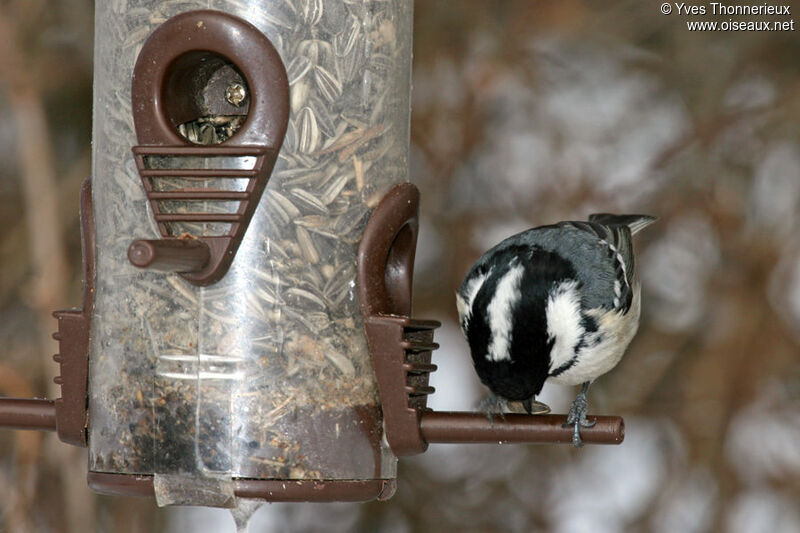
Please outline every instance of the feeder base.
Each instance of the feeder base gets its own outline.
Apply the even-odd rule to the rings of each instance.
[[[235,493],[237,497],[263,500],[267,502],[361,502],[373,500],[386,500],[392,497],[396,489],[396,479],[358,480],[275,480],[235,479]],[[87,478],[89,487],[99,493],[118,496],[154,497],[153,476],[141,475],[89,472]]]

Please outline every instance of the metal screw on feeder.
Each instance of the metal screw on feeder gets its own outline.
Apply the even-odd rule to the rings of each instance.
[[[232,507],[238,497],[278,501],[364,501],[394,494],[397,457],[422,452],[430,442],[572,442],[564,416],[507,415],[491,424],[483,413],[442,413],[427,409],[436,322],[411,318],[411,283],[417,234],[418,190],[407,182],[412,1],[314,0],[289,11],[273,0],[221,1],[221,11],[185,11],[185,2],[141,1],[158,26],[110,3],[98,3],[93,174],[81,197],[85,286],[83,309],[57,312],[62,398],[55,401],[0,400],[0,425],[26,429],[56,429],[63,441],[89,448],[89,485],[97,491],[123,495],[154,495],[159,505],[180,504]],[[618,417],[597,417],[599,423],[581,433],[586,443],[619,443],[625,430]]]
[[[237,107],[241,107],[242,106],[247,95],[246,90],[243,85],[237,83],[233,83],[226,88],[225,95],[225,99],[231,104]]]

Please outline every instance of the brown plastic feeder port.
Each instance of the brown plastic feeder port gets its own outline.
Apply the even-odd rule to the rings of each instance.
[[[187,280],[198,285],[209,285],[221,279],[228,270],[269,179],[287,128],[289,113],[289,88],[284,66],[276,50],[260,31],[245,21],[218,11],[199,10],[176,16],[161,25],[146,41],[138,57],[133,75],[132,102],[137,138],[140,145],[133,148],[136,163],[161,239],[135,241],[127,251],[132,264],[142,268],[180,273]],[[240,114],[246,117],[240,128],[222,144],[203,146],[193,144],[177,132],[180,124],[199,118],[206,114]],[[227,63],[233,57],[250,94],[235,106],[222,97],[210,100],[211,104],[196,96],[201,91],[222,93],[226,80],[219,72],[227,73],[227,80],[231,84],[239,80],[237,71]],[[204,235],[174,235],[171,224],[226,225],[227,230],[213,230]],[[175,179],[197,182],[197,187],[159,189],[159,181]],[[208,204],[206,209],[174,212],[163,208],[167,203],[193,205]],[[232,190],[223,183],[246,180],[244,190]],[[232,203],[238,207],[226,210]]]
[[[418,228],[419,191],[412,184],[402,184],[393,188],[380,203],[368,222],[358,254],[359,293],[366,331],[379,386],[387,439],[392,450],[398,457],[424,452],[430,443],[572,443],[572,429],[561,427],[566,421],[566,415],[533,415],[507,414],[490,421],[484,413],[462,412],[438,412],[427,408],[427,396],[435,391],[429,384],[429,375],[438,368],[431,361],[432,352],[439,346],[434,341],[434,330],[441,325],[438,321],[410,319],[413,264]],[[624,438],[624,422],[620,417],[598,416],[590,418],[598,422],[592,428],[581,428],[581,436],[585,443],[604,444],[620,444]]]

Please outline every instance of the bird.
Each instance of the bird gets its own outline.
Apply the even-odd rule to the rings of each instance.
[[[508,402],[521,402],[526,412],[549,411],[548,407],[535,399],[547,382],[581,387],[569,410],[564,427],[573,428],[573,446],[582,447],[580,428],[593,426],[596,422],[587,420],[588,402],[586,397],[590,384],[617,365],[638,330],[641,308],[641,289],[635,271],[632,237],[657,219],[649,215],[597,213],[589,216],[587,221],[565,221],[533,228],[508,237],[482,255],[470,269],[456,294],[456,304],[462,331],[468,343],[476,373],[491,394],[483,403],[490,417],[508,407]]]

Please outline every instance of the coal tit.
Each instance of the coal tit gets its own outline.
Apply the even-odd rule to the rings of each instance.
[[[529,414],[538,403],[534,401],[546,381],[583,387],[570,408],[565,427],[573,427],[573,444],[581,447],[580,428],[595,425],[585,419],[588,407],[586,393],[591,383],[618,363],[638,329],[640,310],[640,286],[634,275],[632,236],[656,219],[646,215],[593,214],[588,221],[567,221],[531,229],[509,237],[488,251],[472,266],[457,294],[457,306],[462,330],[469,344],[474,365],[480,379],[490,390],[489,411],[501,411],[508,401],[521,402]]]

